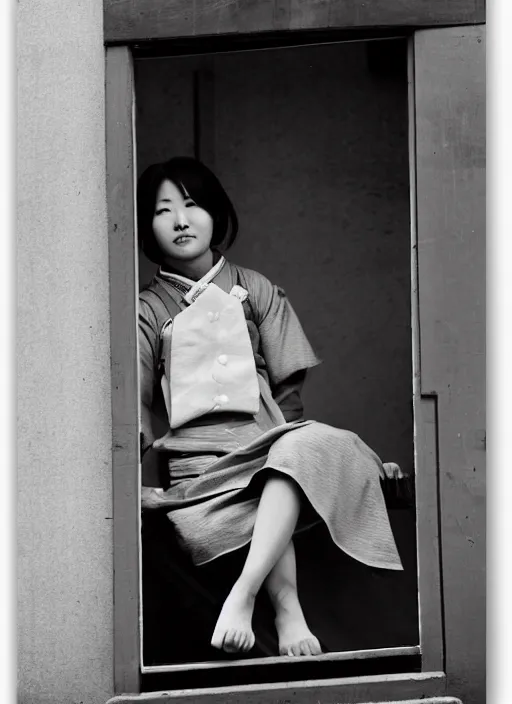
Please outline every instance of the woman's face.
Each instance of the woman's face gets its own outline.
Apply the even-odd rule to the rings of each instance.
[[[173,264],[177,262],[191,262],[202,258],[209,251],[213,230],[213,220],[209,213],[197,205],[187,193],[183,194],[172,181],[164,180],[158,189],[153,220],[153,229],[155,237],[167,263]]]

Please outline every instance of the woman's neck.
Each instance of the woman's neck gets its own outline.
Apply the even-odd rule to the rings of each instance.
[[[178,260],[169,258],[163,263],[162,268],[165,272],[175,273],[195,281],[200,280],[212,267],[214,263],[214,253],[210,249],[199,257],[193,260]]]

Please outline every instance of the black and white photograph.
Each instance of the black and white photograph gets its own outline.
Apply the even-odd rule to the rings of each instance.
[[[76,3],[27,1],[17,5],[17,343],[17,701],[21,704],[485,704],[486,687],[486,0],[372,0],[92,0]]]

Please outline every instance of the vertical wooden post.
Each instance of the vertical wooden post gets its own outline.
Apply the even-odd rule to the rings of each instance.
[[[416,158],[418,254],[421,352],[421,394],[437,398],[440,525],[446,672],[449,692],[467,703],[485,700],[485,402],[485,26],[471,26],[419,31],[414,35],[415,74]]]
[[[139,505],[139,439],[138,424],[139,408],[137,349],[137,298],[136,271],[137,259],[134,211],[134,136],[133,123],[134,91],[132,57],[128,47],[111,47],[106,50],[106,118],[107,186],[110,278],[111,355],[113,436],[112,440],[114,524],[114,673],[116,693],[139,692],[140,653],[139,538],[140,534]]]
[[[411,222],[411,318],[413,361],[413,391],[416,505],[417,522],[416,526],[418,565],[418,608],[420,623],[420,641],[423,671],[442,671],[444,658],[442,608],[441,571],[439,549],[439,517],[436,397],[422,398],[421,392],[420,315],[417,246],[417,202],[416,117],[414,57],[414,39],[410,39],[408,49],[408,102]]]

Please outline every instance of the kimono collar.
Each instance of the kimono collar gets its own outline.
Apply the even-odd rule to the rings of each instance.
[[[218,261],[201,279],[196,282],[188,278],[181,275],[165,271],[160,267],[158,271],[158,276],[173,286],[178,292],[182,294],[185,300],[190,303],[195,299],[218,274],[226,263],[225,257],[221,255]]]

